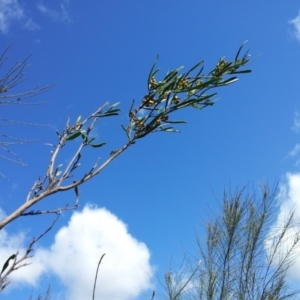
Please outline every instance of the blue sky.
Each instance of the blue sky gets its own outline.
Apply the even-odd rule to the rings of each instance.
[[[12,126],[6,130],[12,135],[41,141],[13,148],[28,166],[24,167],[1,160],[1,170],[10,180],[0,179],[1,194],[0,199],[1,215],[9,214],[25,201],[28,191],[39,175],[45,174],[51,151],[44,143],[56,143],[56,130],[62,130],[69,116],[74,122],[79,115],[87,116],[107,101],[113,103],[121,101],[122,112],[118,118],[104,120],[95,127],[99,140],[109,142],[106,147],[87,152],[86,165],[87,170],[99,156],[103,160],[110,151],[123,145],[126,139],[119,124],[127,122],[127,113],[132,100],[140,101],[147,91],[147,76],[156,56],[161,55],[158,64],[161,76],[180,66],[190,67],[200,60],[205,60],[205,70],[211,70],[222,56],[232,60],[240,45],[246,40],[252,59],[258,57],[249,67],[254,71],[250,74],[242,75],[237,83],[219,90],[218,101],[214,106],[201,111],[191,110],[183,111],[181,117],[189,122],[179,127],[181,134],[157,133],[139,141],[119,157],[98,176],[81,187],[80,208],[75,212],[64,212],[51,232],[38,243],[32,265],[12,274],[10,285],[3,294],[5,299],[29,298],[30,293],[43,292],[48,283],[52,283],[54,299],[82,299],[91,297],[94,274],[100,255],[107,253],[100,268],[97,294],[100,299],[149,299],[153,289],[159,290],[158,276],[161,280],[173,261],[180,261],[184,253],[193,254],[196,248],[195,229],[201,234],[203,221],[211,217],[224,188],[248,185],[255,188],[261,183],[267,181],[272,185],[279,179],[283,198],[282,211],[300,198],[299,142],[300,122],[300,67],[300,6],[298,1],[232,1],[169,0],[47,1],[0,0],[0,39],[1,51],[11,44],[7,66],[30,55],[31,66],[26,72],[27,80],[16,91],[28,90],[38,85],[55,84],[48,92],[30,100],[34,102],[48,101],[45,105],[9,106],[3,108],[1,118],[48,125],[48,127],[24,126]],[[7,226],[1,233],[0,256],[3,262],[11,254],[23,249],[51,223],[54,217],[48,215],[22,218]],[[74,192],[55,194],[38,205],[35,209],[52,209],[74,203]],[[296,262],[290,276],[299,277],[300,260]],[[67,148],[61,158],[62,163],[66,163],[72,152]]]

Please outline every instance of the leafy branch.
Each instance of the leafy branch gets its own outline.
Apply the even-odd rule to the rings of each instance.
[[[171,117],[173,112],[189,107],[200,109],[214,105],[213,97],[218,93],[210,91],[237,82],[237,75],[251,72],[242,68],[249,63],[248,51],[241,56],[243,44],[232,61],[228,62],[222,57],[213,69],[207,75],[203,74],[203,60],[184,73],[178,73],[183,68],[179,68],[168,73],[161,81],[157,81],[156,77],[159,70],[156,66],[156,60],[148,76],[148,91],[142,99],[140,104],[134,109],[134,101],[130,107],[128,125],[122,127],[127,137],[127,142],[119,149],[111,151],[108,157],[102,164],[98,166],[99,158],[93,166],[80,176],[75,176],[75,171],[81,167],[81,160],[87,147],[96,148],[101,148],[106,145],[106,142],[95,143],[95,137],[91,136],[96,123],[104,117],[118,116],[120,110],[117,103],[110,106],[106,103],[85,119],[80,116],[72,126],[69,119],[62,132],[57,131],[58,141],[57,145],[52,145],[51,157],[44,177],[39,177],[30,190],[24,203],[8,216],[0,222],[0,230],[20,216],[48,213],[60,210],[46,210],[42,212],[28,209],[46,197],[56,193],[74,189],[76,198],[74,208],[78,208],[79,200],[79,186],[97,175],[110,163],[138,140],[154,132],[179,132],[173,125],[187,122],[182,120],[172,120]],[[79,139],[80,143],[66,167],[57,162],[59,153],[68,146],[68,144]]]

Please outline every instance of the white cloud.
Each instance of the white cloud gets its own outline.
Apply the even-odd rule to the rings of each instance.
[[[86,206],[82,212],[74,212],[67,226],[60,229],[55,236],[55,241],[49,249],[38,248],[32,260],[33,264],[14,272],[11,277],[12,281],[22,282],[33,285],[44,274],[55,275],[66,289],[66,299],[78,300],[91,298],[97,265],[102,254],[106,252],[99,269],[96,293],[96,299],[124,300],[134,299],[141,293],[151,288],[151,280],[155,269],[150,264],[150,253],[145,244],[131,236],[125,224],[114,215],[104,208]]]
[[[13,24],[18,23],[26,29],[31,30],[36,30],[40,29],[40,26],[27,16],[25,11],[21,3],[17,0],[0,0],[0,31],[5,34],[7,34]],[[71,20],[68,12],[69,0],[63,0],[58,3],[58,9],[52,9],[45,5],[46,4],[41,3],[37,5],[38,10],[45,15],[49,16],[52,20],[57,21],[65,21],[70,22]]]
[[[276,236],[276,234],[279,234],[279,229],[282,228],[287,219],[291,215],[291,211],[295,211],[295,220],[297,220],[293,224],[287,231],[286,237],[283,243],[280,245],[279,254],[275,263],[278,263],[281,257],[281,255],[285,253],[292,244],[294,242],[295,236],[299,234],[300,202],[300,173],[288,173],[285,178],[285,182],[280,185],[280,191],[278,197],[280,200],[279,214],[275,223],[270,230],[268,237]],[[295,259],[288,272],[288,275],[293,278],[300,278],[300,249],[299,247],[295,249],[293,257]],[[266,249],[269,248],[270,250],[271,243],[271,239],[266,239]]]
[[[26,28],[30,30],[36,30],[40,29],[40,26],[34,22],[30,17],[26,22],[25,25]]]
[[[5,34],[9,33],[10,28],[13,24],[18,23],[25,28],[29,30],[36,30],[41,28],[32,20],[33,19],[27,17],[25,12],[22,6],[19,2],[18,0],[0,0],[0,31]]]
[[[18,258],[20,259],[26,250],[25,245],[24,247],[26,236],[25,232],[20,232],[14,235],[10,234],[3,228],[0,232],[0,259],[1,257],[0,265],[1,269],[6,261],[10,256],[19,252]],[[34,268],[30,266],[20,268],[20,269],[10,274],[9,278],[11,282],[8,288],[12,288],[18,285],[20,282],[34,286],[35,286],[40,275],[44,268],[41,263],[37,262]],[[30,260],[26,260],[21,263],[30,263]],[[26,269],[31,268],[30,276]],[[10,266],[12,262],[11,260]]]
[[[294,19],[293,19],[288,22],[294,26],[294,31],[293,33],[296,38],[300,41],[300,12],[299,10],[298,16]]]
[[[0,0],[0,29],[3,33],[7,33],[12,23],[13,22],[22,20],[25,16],[24,11],[20,4],[19,4],[18,0]]]
[[[294,146],[293,150],[290,151],[288,155],[292,157],[297,156],[300,151],[300,144],[298,143]]]
[[[295,112],[294,120],[292,130],[296,132],[297,133],[299,132],[300,128],[300,117],[298,112]]]
[[[59,8],[57,9],[53,9],[48,6],[44,5],[46,4],[41,3],[37,5],[38,10],[45,15],[49,16],[53,21],[65,21],[70,22],[71,20],[68,11],[69,1],[67,0],[63,0],[63,1],[59,3]]]

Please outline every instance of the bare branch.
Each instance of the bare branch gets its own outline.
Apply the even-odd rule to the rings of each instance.
[[[11,91],[26,80],[24,76],[26,69],[30,66],[28,62],[30,56],[22,61],[17,63],[10,67],[5,71],[3,68],[8,59],[7,53],[11,46],[11,45],[5,49],[0,57],[0,67],[2,72],[3,70],[3,75],[0,76],[0,107],[14,104],[21,105],[34,105],[38,104],[45,103],[45,101],[39,103],[35,102],[36,103],[23,102],[24,99],[31,97],[36,96],[50,89],[53,85],[49,85],[41,87],[36,87],[28,91],[14,93]],[[10,140],[8,141],[4,140],[0,141],[0,145],[8,146],[17,145],[33,142],[33,140],[15,137],[10,136],[4,133],[0,133],[0,137]],[[12,120],[2,117],[0,120],[0,127],[11,125],[22,125],[37,126],[41,127],[45,125],[31,123],[18,120]],[[1,148],[8,156],[12,156],[13,159],[4,155],[0,155],[0,158],[11,161],[11,162],[18,163],[24,166],[25,165],[17,154],[7,148],[1,147]]]
[[[31,253],[34,249],[33,248],[34,244],[37,242],[51,230],[60,216],[60,214],[57,215],[57,216],[50,226],[37,238],[33,238],[33,239],[29,245],[24,255],[19,259],[17,259],[19,253],[18,252],[10,257],[14,260],[11,266],[6,270],[6,268],[8,265],[8,260],[7,262],[7,266],[2,268],[3,269],[0,275],[0,292],[11,282],[8,280],[8,276],[13,272],[20,268],[21,268],[30,264],[31,263],[21,263],[32,257]]]

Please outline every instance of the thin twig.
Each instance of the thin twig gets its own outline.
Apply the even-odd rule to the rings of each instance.
[[[52,210],[38,210],[36,211],[32,210],[28,212],[24,213],[23,213],[19,216],[26,216],[31,215],[31,216],[35,215],[48,214],[53,214],[60,215],[62,211],[70,210],[74,210],[78,208],[78,204],[71,207],[67,206],[69,205],[67,203],[65,207],[64,207]],[[77,198],[76,201],[77,202],[78,202]]]
[[[9,274],[10,274],[14,271],[22,267],[29,265],[31,263],[26,263],[20,264],[21,262],[26,260],[27,259],[32,257],[32,255],[28,255],[35,249],[33,249],[33,245],[49,232],[53,227],[57,221],[60,216],[60,214],[57,215],[57,216],[50,226],[37,238],[33,238],[26,251],[24,255],[18,260],[17,261],[18,251],[16,254],[13,262],[10,268],[6,271],[2,277],[0,277],[0,291],[1,291],[10,283],[7,279]]]
[[[153,291],[152,295],[151,300],[153,300],[155,296],[155,291]]]
[[[92,300],[94,300],[95,295],[95,291],[97,279],[99,267],[101,263],[103,258],[106,254],[105,253],[103,254],[102,255],[98,263],[98,264],[95,277],[93,292],[93,295]]]

